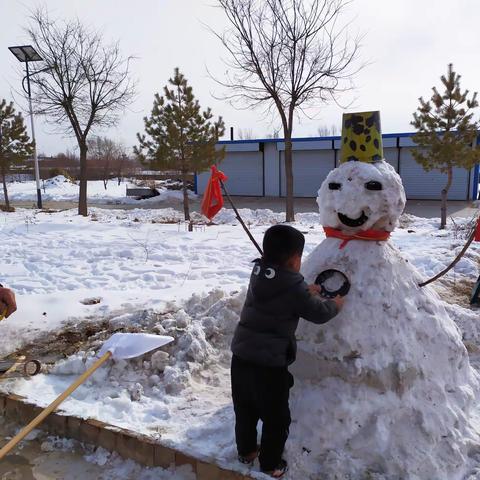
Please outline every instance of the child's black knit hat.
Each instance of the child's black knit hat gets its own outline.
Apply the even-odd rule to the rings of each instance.
[[[287,225],[279,224],[271,227],[266,231],[263,240],[263,259],[268,263],[283,266],[289,258],[296,254],[302,255],[305,243],[305,237],[299,230]]]

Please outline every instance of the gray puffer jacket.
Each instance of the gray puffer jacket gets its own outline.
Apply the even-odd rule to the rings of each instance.
[[[278,367],[286,366],[294,362],[296,357],[296,342],[295,333],[300,317],[317,324],[325,323],[337,314],[338,310],[334,301],[330,300],[324,301],[319,297],[310,293],[302,275],[292,271],[269,265],[260,260],[256,260],[251,277],[246,300],[241,313],[240,321],[236,328],[233,338],[231,347],[233,354],[246,361],[263,366]]]

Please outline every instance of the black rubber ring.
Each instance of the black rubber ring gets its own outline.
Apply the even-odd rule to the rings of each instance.
[[[314,283],[321,286],[321,295],[326,298],[333,298],[337,296],[343,297],[347,295],[350,289],[351,285],[348,279],[344,273],[338,270],[332,269],[328,269],[318,274]],[[343,277],[344,281],[343,285],[337,290],[333,291],[328,291],[324,286],[324,282],[336,274],[339,274]]]
[[[30,360],[24,363],[24,373],[28,376],[34,376],[41,372],[41,363],[37,360]],[[29,373],[27,369],[29,364],[30,366],[31,364],[35,365],[35,369],[33,373]]]

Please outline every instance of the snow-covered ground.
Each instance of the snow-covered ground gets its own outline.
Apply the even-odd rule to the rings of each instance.
[[[182,192],[179,190],[173,190],[166,188],[166,182],[157,181],[157,189],[161,195],[149,199],[139,200],[126,196],[126,189],[137,187],[132,181],[127,180],[118,184],[117,179],[107,181],[107,188],[105,189],[103,181],[89,181],[87,188],[88,201],[92,204],[98,203],[125,204],[130,204],[141,203],[154,204],[161,201],[170,200],[178,200],[182,199]],[[61,175],[42,182],[42,199],[45,201],[77,201],[79,194],[79,185]],[[35,181],[27,181],[25,182],[13,182],[8,185],[8,193],[10,201],[36,201],[37,197],[36,186]],[[0,202],[4,199],[3,189],[1,189],[0,196]],[[190,193],[191,198],[196,195]]]
[[[90,218],[78,217],[73,210],[55,213],[21,210],[8,214],[0,213],[0,281],[17,292],[19,310],[13,317],[0,323],[0,358],[30,343],[47,355],[61,356],[61,334],[66,331],[76,339],[77,349],[53,366],[48,374],[5,382],[1,387],[27,397],[42,406],[47,404],[93,361],[92,357],[104,338],[116,330],[145,331],[174,335],[176,342],[163,350],[169,354],[159,353],[137,360],[115,362],[100,370],[61,407],[70,414],[95,418],[149,435],[190,453],[236,468],[233,430],[233,414],[229,391],[229,342],[241,308],[253,260],[258,255],[230,210],[223,210],[215,219],[216,225],[198,227],[190,234],[174,209],[114,211],[92,208]],[[426,279],[444,268],[464,244],[460,226],[442,231],[437,230],[438,220],[404,216],[391,239]],[[478,312],[468,307],[468,297],[480,267],[480,248],[475,243],[451,273],[435,287],[445,301],[448,311],[461,328],[470,351],[479,353]],[[297,214],[297,227],[306,234],[306,255],[325,238],[316,213]],[[283,215],[266,210],[240,210],[259,242],[267,226],[283,220]],[[301,459],[295,458],[299,449],[287,442],[287,456],[293,467],[288,479],[310,478],[307,471],[295,471],[295,465],[302,465]],[[291,439],[302,438],[294,418]],[[293,399],[302,392],[301,383],[294,388]]]

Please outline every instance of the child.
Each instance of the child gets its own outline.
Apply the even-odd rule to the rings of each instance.
[[[287,471],[287,462],[281,458],[288,435],[290,422],[289,390],[293,385],[293,378],[287,367],[296,359],[296,344],[295,333],[300,317],[317,324],[326,322],[336,315],[343,304],[343,300],[339,297],[324,302],[318,294],[319,290],[315,285],[308,286],[299,272],[305,240],[302,233],[288,225],[275,225],[266,231],[263,241],[264,257],[255,261],[246,299],[232,342],[231,348],[233,353],[231,368],[232,393],[236,422],[235,429],[237,448],[240,462],[248,464],[253,463],[258,453],[256,425],[261,418],[263,425],[259,459],[261,471],[279,479]]]

